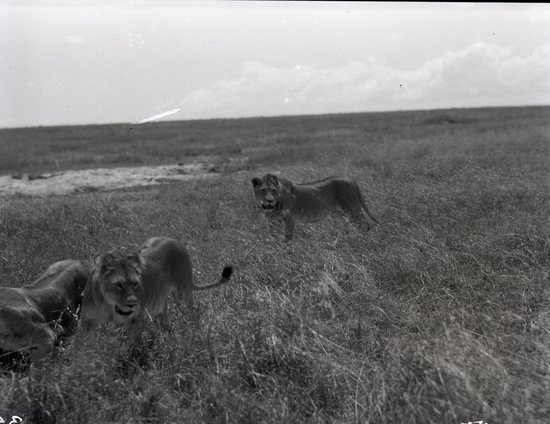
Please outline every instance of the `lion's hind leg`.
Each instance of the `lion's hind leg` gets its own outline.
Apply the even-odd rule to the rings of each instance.
[[[176,297],[176,301],[178,308],[181,312],[186,312],[182,308],[183,303],[185,306],[185,310],[191,312],[194,308],[193,293],[192,289],[182,289],[177,291]]]
[[[193,322],[197,320],[199,313],[198,307],[195,307],[193,298],[194,298],[192,289],[183,288],[177,292],[176,297],[176,302],[177,308],[184,320],[187,321]]]
[[[181,257],[177,265],[176,270],[173,271],[172,276],[173,280],[172,281],[176,304],[179,311],[185,313],[182,308],[182,304],[185,304],[187,311],[192,312],[194,308],[193,303],[193,288],[194,286],[191,260],[187,251],[183,249],[181,251]]]
[[[362,209],[360,204],[356,201],[352,202],[352,206],[348,204],[341,207],[345,215],[360,232],[365,233],[369,232],[371,228],[371,225]]]
[[[370,222],[367,217],[367,215],[377,222],[367,209],[361,194],[357,185],[356,185],[354,189],[343,198],[339,199],[340,206],[344,213],[359,231],[363,233],[366,233],[370,231],[372,227]]]
[[[156,320],[160,326],[160,327],[166,331],[170,331],[171,330],[170,321],[168,315],[168,305],[169,301],[168,298],[167,298],[164,304],[162,312],[157,316]]]
[[[57,335],[46,322],[42,314],[31,308],[22,309],[14,308],[3,308],[0,315],[1,324],[0,327],[0,336],[2,343],[2,348],[8,351],[19,351],[37,348],[42,352],[48,352],[54,349],[57,339]]]
[[[356,210],[350,212],[350,219],[355,226],[362,232],[366,233],[370,231],[371,229],[371,225],[361,210],[358,211]]]

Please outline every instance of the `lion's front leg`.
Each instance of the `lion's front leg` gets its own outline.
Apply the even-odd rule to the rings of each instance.
[[[81,317],[81,319],[78,325],[77,330],[77,334],[84,334],[88,333],[94,328],[97,326],[97,322],[93,320],[84,318]]]
[[[89,345],[91,340],[90,333],[99,325],[98,321],[88,318],[84,318],[83,313],[77,327],[75,336],[73,340],[73,346],[78,349],[81,349],[85,346]]]
[[[285,242],[288,242],[292,240],[295,227],[295,219],[290,215],[286,215],[283,219],[283,221],[285,225]]]
[[[275,219],[269,218],[268,217],[269,236],[273,238],[275,238],[277,234],[277,231],[279,227],[280,223],[281,222]]]
[[[143,346],[142,339],[142,335],[145,325],[145,321],[143,315],[138,316],[138,317],[131,321],[127,328],[129,338],[130,342],[131,353],[131,357],[137,357],[140,353]]]

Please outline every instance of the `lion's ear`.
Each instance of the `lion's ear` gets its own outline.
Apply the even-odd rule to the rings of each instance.
[[[142,273],[145,267],[145,261],[143,257],[138,252],[134,253],[132,253],[127,256],[127,259],[131,266],[140,274]]]
[[[252,178],[251,182],[254,187],[255,187],[261,183],[261,179],[259,177],[256,177]]]
[[[276,185],[281,191],[284,187],[283,184],[281,180],[277,175],[273,174],[268,174],[267,177],[267,179],[270,183]]]
[[[267,174],[266,177],[266,181],[269,183],[277,184],[279,183],[279,179],[277,175],[273,174]]]
[[[99,269],[101,274],[103,274],[108,271],[113,269],[115,265],[115,256],[111,251],[100,256],[96,259],[96,265]]]

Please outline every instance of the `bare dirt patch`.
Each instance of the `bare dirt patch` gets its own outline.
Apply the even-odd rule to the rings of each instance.
[[[211,163],[202,162],[183,165],[172,165],[106,168],[62,172],[51,174],[28,174],[0,176],[0,196],[18,195],[33,196],[61,195],[87,191],[101,191],[140,186],[148,186],[200,178],[206,178],[211,177],[219,173],[219,168]]]

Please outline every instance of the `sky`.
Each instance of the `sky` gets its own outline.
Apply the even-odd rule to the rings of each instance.
[[[317,2],[219,1],[50,1],[0,0],[0,127],[142,122],[149,119],[174,120],[426,109],[550,104],[550,4]]]

